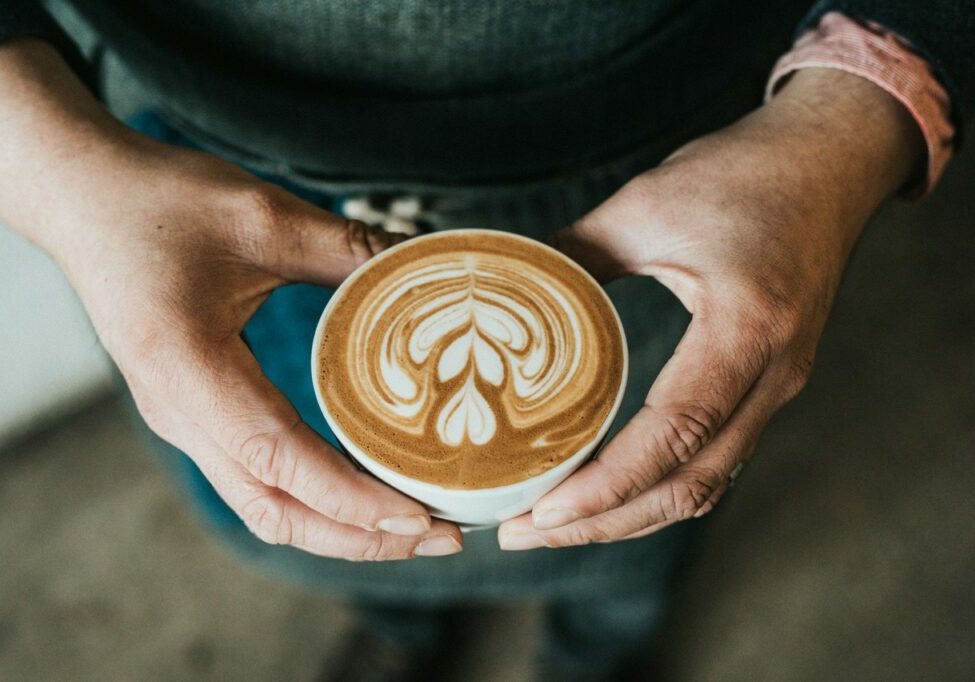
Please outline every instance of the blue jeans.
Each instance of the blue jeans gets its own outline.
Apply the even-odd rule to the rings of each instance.
[[[664,614],[674,579],[700,524],[696,522],[680,524],[645,538],[614,544],[514,553],[501,553],[492,532],[469,532],[462,554],[433,560],[361,564],[317,557],[290,547],[266,545],[255,538],[222,500],[189,458],[158,440],[162,460],[214,534],[250,562],[273,575],[349,598],[363,605],[372,624],[390,636],[416,640],[437,638],[439,609],[470,602],[529,599],[543,599],[550,609],[544,649],[549,657],[582,670],[630,655],[648,643]],[[327,440],[336,443],[316,404],[308,364],[315,325],[333,290],[299,283],[275,290],[245,327],[244,338],[269,379],[287,396],[304,420]],[[689,318],[676,299],[653,281],[631,279],[610,285],[609,292],[621,314],[630,342],[631,370],[627,392],[614,432],[640,407],[650,383],[676,346]],[[437,229],[476,223],[483,227],[529,226],[535,237],[569,220],[581,209],[566,208],[586,193],[566,190],[557,183],[520,194],[484,197],[467,189],[463,198],[446,201]],[[144,133],[176,145],[197,146],[150,111],[136,116],[129,124]],[[304,187],[288,178],[264,176],[314,204],[336,210],[343,197]],[[626,178],[622,170],[617,178],[611,174],[590,182],[588,204],[593,205]]]

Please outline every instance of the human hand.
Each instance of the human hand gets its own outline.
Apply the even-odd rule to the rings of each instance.
[[[834,70],[801,71],[769,104],[731,127],[685,146],[657,168],[636,178],[596,209],[557,235],[555,244],[604,282],[625,275],[654,276],[677,296],[694,317],[684,337],[652,387],[642,408],[600,454],[536,504],[532,513],[504,523],[498,531],[501,547],[513,550],[604,542],[640,537],[711,510],[727,489],[734,473],[750,456],[770,416],[801,390],[809,375],[815,350],[852,247],[871,212],[906,180],[921,153],[920,135],[902,105],[867,81]]]
[[[360,471],[315,434],[261,372],[239,335],[246,321],[274,287],[295,280],[335,285],[366,259],[389,244],[391,237],[321,210],[214,157],[166,146],[131,132],[113,119],[78,81],[51,47],[33,39],[0,45],[0,126],[6,133],[0,152],[0,218],[50,253],[74,284],[104,345],[116,361],[150,427],[186,453],[259,538],[331,557],[380,560],[453,553],[461,549],[462,537],[454,524],[432,520],[422,506]]]
[[[155,432],[190,456],[224,499],[262,541],[292,545],[323,556],[357,559],[399,559],[460,550],[462,539],[455,525],[431,520],[423,506],[360,471],[313,432],[263,374],[240,336],[244,324],[273,289],[292,280],[335,286],[362,262],[392,243],[389,235],[325,212],[214,157],[141,140],[79,183],[87,187],[72,187],[59,222],[63,231],[85,232],[84,239],[52,252],[79,294],[104,345],[118,365],[145,420]]]

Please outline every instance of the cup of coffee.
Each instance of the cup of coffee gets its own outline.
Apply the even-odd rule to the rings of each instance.
[[[628,358],[624,333],[616,311],[606,293],[588,273],[560,252],[529,238],[492,230],[453,230],[416,237],[380,253],[354,272],[336,291],[321,316],[313,342],[311,369],[316,395],[327,422],[349,455],[374,476],[426,505],[433,515],[463,524],[490,525],[524,513],[597,451],[617,412],[624,392]]]

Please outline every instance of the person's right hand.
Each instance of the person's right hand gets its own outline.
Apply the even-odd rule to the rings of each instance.
[[[113,155],[101,160],[60,195],[53,230],[64,235],[63,248],[50,249],[79,294],[102,341],[125,377],[143,417],[157,434],[189,455],[224,499],[258,537],[270,543],[288,544],[319,555],[359,560],[380,560],[450,554],[461,550],[462,536],[454,524],[431,520],[423,506],[359,470],[313,432],[263,374],[240,336],[244,324],[273,289],[292,280],[335,286],[355,268],[391,243],[391,236],[323,211],[214,157],[134,136]]]
[[[294,279],[334,286],[365,260],[390,243],[390,237],[319,209],[212,156],[168,146],[132,132],[115,120],[79,81],[52,47],[32,38],[0,44],[0,219],[48,252],[65,271],[86,306],[98,334],[124,376],[145,419],[154,431],[190,456],[221,495],[258,537],[271,543],[290,544],[315,554],[358,560],[379,560],[451,554],[461,550],[462,536],[455,525],[431,519],[423,506],[357,469],[302,422],[294,409],[265,377],[240,337],[244,324],[274,288]]]

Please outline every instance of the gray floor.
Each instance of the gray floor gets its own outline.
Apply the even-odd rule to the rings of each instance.
[[[772,423],[753,464],[713,518],[706,547],[686,577],[664,647],[665,680],[831,679],[858,680],[974,679],[975,673],[975,260],[975,154],[956,162],[938,193],[922,206],[892,206],[873,224],[855,257],[807,391]],[[0,455],[0,680],[310,680],[354,619],[341,605],[256,576],[210,542],[146,453],[118,400],[111,400]],[[529,680],[535,608],[490,611],[458,677],[467,680]]]

